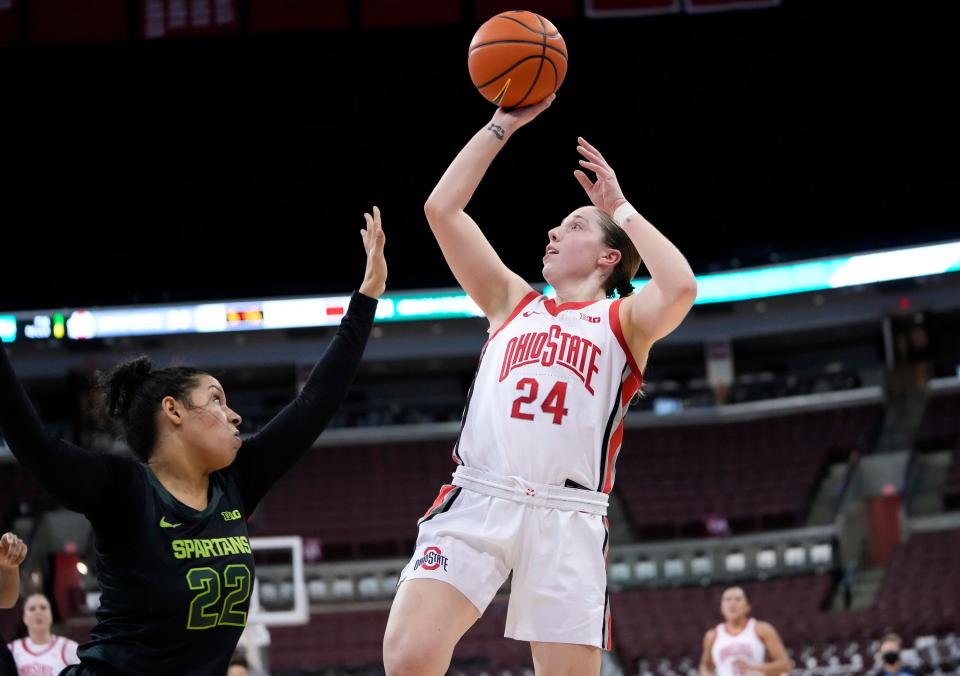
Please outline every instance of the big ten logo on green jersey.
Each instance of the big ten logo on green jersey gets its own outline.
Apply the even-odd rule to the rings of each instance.
[[[221,576],[217,571],[210,567],[199,567],[190,569],[187,573],[186,578],[189,589],[198,592],[191,601],[187,622],[187,630],[203,630],[221,626],[235,626],[242,627],[246,626],[247,612],[244,605],[251,595],[252,576],[249,568],[244,564],[232,564],[225,567]],[[224,587],[229,591],[221,602]]]
[[[220,513],[225,521],[231,521],[243,519],[240,510],[233,510],[231,511],[224,511]]]

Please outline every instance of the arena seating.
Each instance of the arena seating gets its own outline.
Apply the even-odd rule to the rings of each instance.
[[[960,638],[953,634],[949,634],[943,638],[917,649],[917,656],[919,660],[919,664],[915,669],[918,676],[926,676],[933,673],[948,674],[960,674]]]
[[[915,437],[915,448],[919,451],[935,451],[952,449],[953,459],[943,489],[944,506],[948,509],[960,509],[960,392],[935,393],[928,398],[922,419]]]
[[[615,646],[624,665],[667,659],[678,663],[696,653],[705,631],[719,620],[719,598],[723,587],[650,589],[625,591],[612,596]],[[318,668],[337,666],[350,669],[378,663],[388,610],[371,610],[314,614],[308,626],[271,629],[271,666],[280,672],[306,663]],[[821,607],[828,599],[832,584],[830,576],[803,576],[745,585],[759,616],[772,621],[787,635],[796,635],[822,619]],[[466,635],[455,653],[454,665],[465,673],[486,669],[509,670],[519,674],[530,665],[529,647],[524,643],[502,637],[507,607],[506,602],[494,602],[484,616]]]
[[[336,667],[348,670],[382,663],[382,641],[389,611],[384,609],[312,614],[309,626],[271,628],[270,664],[274,673],[299,673],[297,665],[309,664],[317,670]],[[494,669],[514,669],[519,674],[524,668],[532,665],[528,644],[503,638],[503,631],[507,608],[506,601],[494,601],[477,624],[470,629],[455,651],[454,664],[465,673]]]
[[[870,644],[886,631],[895,630],[909,642],[921,636],[950,636],[960,625],[960,578],[956,574],[960,553],[960,529],[918,534],[899,546],[888,569],[874,607],[864,611],[824,612],[831,595],[831,576],[807,576],[744,584],[756,616],[772,623],[779,630],[799,669],[813,669],[826,665],[850,664],[856,654],[862,667],[851,671],[858,673],[874,659]],[[640,671],[653,671],[660,674],[685,673],[687,664],[696,664],[703,635],[713,622],[719,622],[718,605],[723,586],[697,588],[644,589],[624,591],[613,596],[614,637],[623,665],[637,664]],[[944,649],[956,662],[960,665],[960,645],[954,640]]]
[[[272,489],[256,512],[251,528],[254,535],[296,534],[321,538],[324,560],[364,557],[410,556],[416,536],[416,522],[430,507],[443,484],[448,483],[455,466],[451,460],[452,440],[408,443],[389,443],[314,449]]]
[[[0,530],[9,529],[13,523],[13,519],[25,509],[29,510],[30,514],[38,513],[57,506],[55,501],[47,494],[27,471],[16,462],[0,462]]]
[[[902,627],[901,633],[907,636],[916,636],[960,629],[960,561],[960,529],[914,534],[908,541],[898,546],[886,572],[874,611],[876,627]]]
[[[699,658],[699,647],[707,630],[721,621],[719,602],[724,586],[629,590],[613,595],[614,640],[624,665],[637,664],[640,660],[655,661],[664,658],[677,661],[684,657]],[[756,616],[772,622],[785,637],[792,640],[799,630],[808,631],[807,627],[815,623],[829,597],[833,581],[829,575],[786,578],[763,582],[754,582],[743,585],[749,597]]]
[[[952,510],[960,509],[960,438],[953,453],[953,460],[944,488],[944,504],[945,508]]]
[[[880,666],[877,659],[878,642],[875,638],[862,641],[838,641],[815,646],[807,645],[797,651],[788,647],[788,652],[796,665],[792,676],[849,676],[878,673]],[[927,637],[915,648],[910,648],[911,642],[905,643],[904,660],[915,675],[922,676],[933,674],[939,676],[960,675],[960,640],[953,633],[938,637]],[[633,673],[643,676],[697,676],[697,658],[687,656],[676,660],[665,658],[653,661],[641,659]]]
[[[915,437],[915,446],[919,451],[941,450],[955,447],[960,439],[960,392],[934,393],[927,400],[923,415]]]
[[[755,421],[628,429],[618,464],[616,491],[622,498],[635,536],[645,540],[704,535],[707,516],[725,516],[734,533],[801,525],[811,499],[828,462],[846,457],[852,449],[869,449],[876,434],[882,414],[879,404],[764,418]],[[453,439],[420,442],[397,442],[327,447],[311,450],[294,471],[284,476],[255,512],[251,527],[254,535],[297,534],[320,540],[323,560],[408,556],[415,540],[417,519],[429,508],[442,485],[449,482],[454,466],[450,459]],[[8,516],[20,493],[27,490],[30,503],[53,504],[14,463],[0,463],[0,519]],[[14,480],[17,489],[6,486]]]
[[[624,503],[636,535],[643,540],[704,536],[707,516],[724,515],[735,533],[802,525],[813,494],[829,462],[845,459],[852,450],[868,451],[874,443],[882,417],[880,404],[772,417],[748,422],[634,429],[627,433],[618,463],[616,488]]]
[[[351,667],[371,665],[382,661],[382,638],[387,616],[387,610],[352,611],[312,615],[308,626],[271,628],[270,663],[272,669],[284,669],[308,664],[315,667],[334,666]]]
[[[874,662],[877,638],[884,632],[895,628],[910,644],[920,636],[937,635],[947,638],[918,652],[928,672],[938,666],[944,671],[960,667],[960,644],[950,632],[957,629],[960,582],[954,572],[960,553],[960,530],[917,535],[899,547],[884,581],[876,607],[866,611],[826,612],[833,592],[833,578],[829,575],[804,576],[743,583],[757,617],[772,623],[779,631],[799,671],[812,676],[822,673],[861,673]],[[704,632],[721,621],[719,601],[724,586],[636,589],[612,594],[615,648],[626,673],[652,673],[662,676],[684,675],[697,668]],[[307,627],[272,629],[271,664],[280,674],[321,673],[334,665],[351,670],[379,664],[382,638],[388,613],[386,609],[315,614]],[[531,665],[527,644],[502,638],[507,605],[501,601],[493,603],[483,619],[467,633],[456,652],[452,674],[506,673],[518,675]],[[294,670],[295,665],[311,664],[317,671]]]
[[[816,487],[829,461],[846,458],[852,449],[866,450],[872,445],[883,413],[879,404],[766,418],[750,422],[636,429],[628,430],[618,464],[616,490],[622,497],[636,536],[646,539],[704,535],[705,521],[711,513],[726,516],[735,533],[801,525]],[[449,482],[454,466],[450,460],[453,441],[439,441],[356,445],[314,450],[270,492],[255,516],[252,529],[257,535],[297,533],[321,539],[325,560],[365,557],[409,556],[416,534],[416,521],[432,503],[441,485]]]

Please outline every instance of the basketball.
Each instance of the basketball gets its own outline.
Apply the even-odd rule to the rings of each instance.
[[[509,11],[498,14],[484,23],[475,34],[470,44],[468,58],[468,68],[473,83],[486,99],[506,109],[536,104],[558,89],[564,80],[567,68],[567,50],[564,40],[554,25],[544,17],[530,11]]]

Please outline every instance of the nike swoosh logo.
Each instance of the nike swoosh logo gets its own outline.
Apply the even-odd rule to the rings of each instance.
[[[527,311],[523,313],[523,317],[528,317],[534,314],[542,314],[537,311]]]
[[[174,528],[178,527],[182,525],[181,523],[172,524],[166,521],[165,517],[162,517],[159,524],[161,528]]]

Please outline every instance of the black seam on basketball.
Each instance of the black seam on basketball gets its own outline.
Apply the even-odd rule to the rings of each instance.
[[[559,36],[559,31],[551,34],[546,33],[542,20],[539,16],[535,14],[540,20],[540,22],[544,29],[544,32],[539,32],[529,26],[521,21],[512,17],[498,15],[493,18],[498,18],[511,21],[522,26],[533,33],[548,37],[554,37]]]
[[[479,48],[500,44],[528,44],[540,47],[541,43],[536,41],[518,40],[497,40],[472,46],[469,51],[468,54]],[[558,48],[548,44],[546,49],[550,49],[560,54],[565,58],[567,58],[567,53]]]
[[[553,92],[556,92],[559,86],[559,73],[556,64],[548,57],[544,57],[544,61],[550,64],[553,70],[555,84],[554,85]]]
[[[546,34],[543,34],[543,41],[541,49],[540,60],[536,73],[528,89],[521,99],[513,106],[511,108],[520,107],[529,96],[532,91],[535,87],[543,70],[543,63],[545,59],[546,49]],[[536,15],[542,24],[543,22],[539,15]]]
[[[533,59],[538,59],[543,60],[542,55],[538,54],[536,55],[529,56],[519,60],[512,65],[506,70],[490,79],[484,83],[475,85],[479,90],[492,84],[501,78],[508,74],[518,66],[527,61]]]
[[[565,47],[565,43],[563,43],[563,50],[548,43],[547,42],[547,47],[562,54],[565,60],[569,58]],[[561,37],[558,34],[557,38]],[[561,41],[562,43],[562,38]]]

